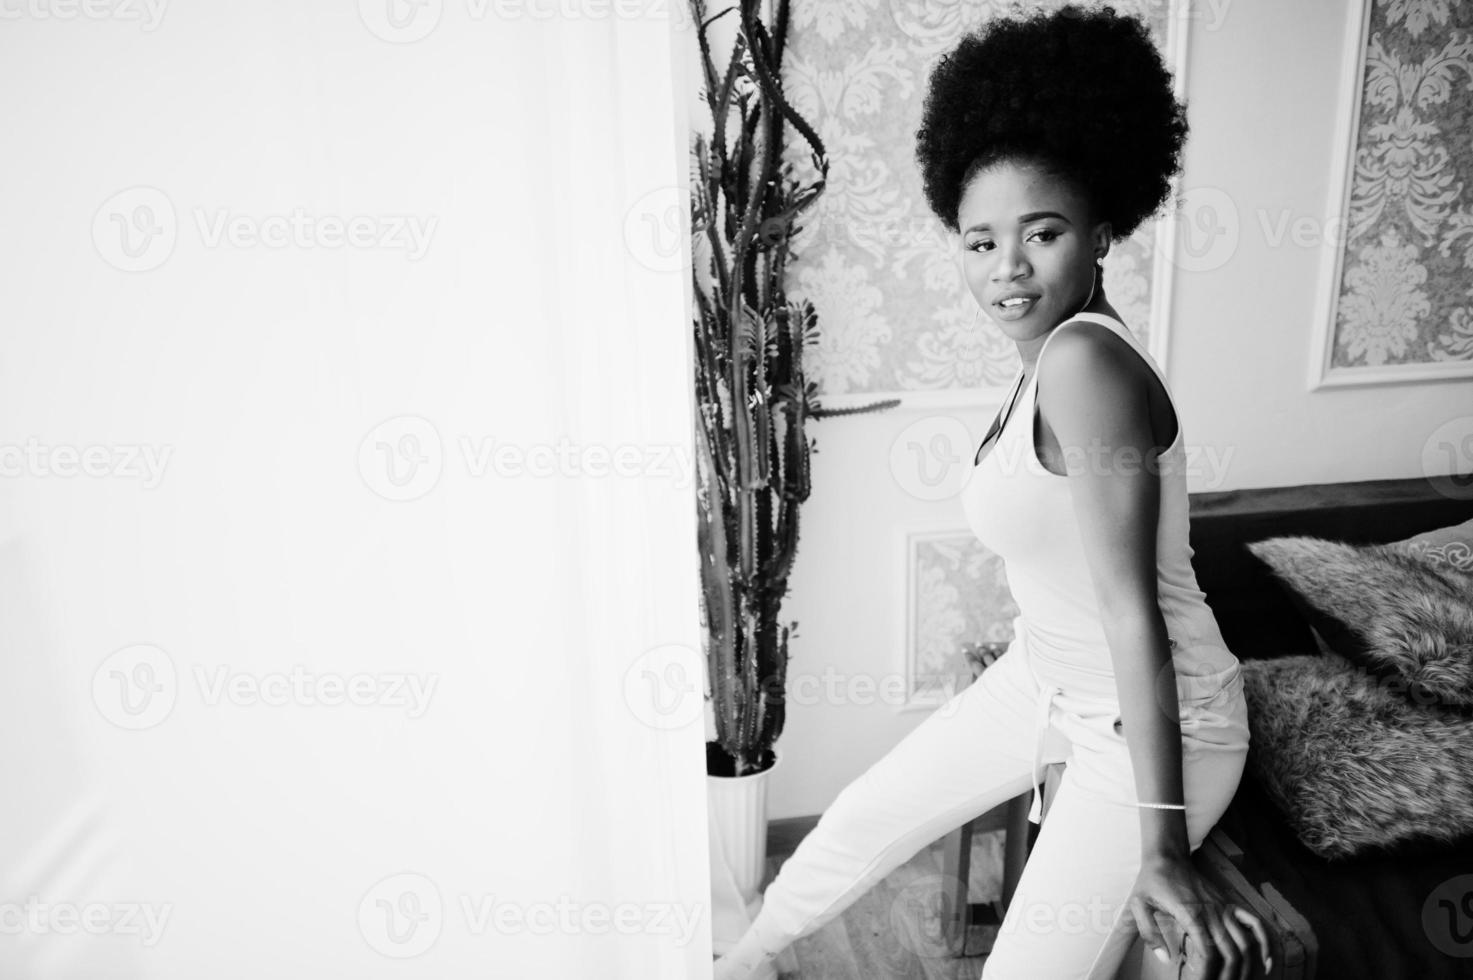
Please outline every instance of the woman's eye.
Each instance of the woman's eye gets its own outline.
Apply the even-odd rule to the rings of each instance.
[[[969,245],[967,249],[974,251],[985,251],[992,249],[992,242],[988,240],[976,240]]]
[[[1059,232],[1051,229],[1039,229],[1033,233],[1030,237],[1034,240],[1045,242],[1051,242],[1059,237]]]

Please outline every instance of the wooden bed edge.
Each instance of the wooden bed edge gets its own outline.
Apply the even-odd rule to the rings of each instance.
[[[1253,911],[1265,924],[1272,948],[1273,968],[1265,980],[1315,980],[1318,944],[1312,928],[1305,918],[1271,882],[1253,883],[1246,876],[1244,851],[1230,836],[1219,828],[1214,828],[1193,857],[1201,872],[1230,895],[1232,899]],[[1249,975],[1255,979],[1265,977],[1260,967]]]

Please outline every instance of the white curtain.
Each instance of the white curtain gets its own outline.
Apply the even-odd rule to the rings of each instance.
[[[0,113],[7,144],[0,169],[0,735],[0,976],[11,978],[701,977],[710,965],[709,888],[689,420],[688,305],[681,224],[686,149],[678,64],[691,37],[680,13],[662,4],[380,0],[49,4],[11,6],[0,39]]]

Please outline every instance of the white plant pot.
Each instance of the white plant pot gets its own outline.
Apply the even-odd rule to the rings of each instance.
[[[767,853],[767,794],[768,778],[780,762],[779,756],[772,766],[760,773],[741,777],[707,776],[712,883],[713,950],[722,954],[740,937],[761,906],[760,889],[765,872]]]

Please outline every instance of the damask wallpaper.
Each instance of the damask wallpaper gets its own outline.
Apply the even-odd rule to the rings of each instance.
[[[823,138],[830,162],[829,182],[794,242],[796,257],[789,265],[789,294],[812,300],[819,316],[821,345],[813,360],[813,374],[830,405],[839,406],[851,395],[862,401],[880,392],[947,392],[994,400],[1018,367],[1015,348],[979,311],[961,279],[958,246],[927,208],[914,158],[914,141],[930,69],[964,34],[1014,5],[988,0],[793,0],[783,75],[786,95]],[[1163,362],[1164,329],[1152,316],[1164,302],[1153,302],[1153,286],[1162,275],[1155,261],[1166,217],[1145,223],[1131,239],[1116,244],[1105,261],[1107,294],[1129,326]],[[1171,18],[1169,0],[1117,0],[1115,9],[1143,16],[1177,74],[1182,69],[1172,53],[1181,24]],[[795,151],[788,158],[798,176],[812,176],[812,163]],[[1062,2],[1034,2],[1029,8],[1060,6]]]
[[[1360,98],[1345,219],[1344,250],[1339,266],[1329,364],[1330,370],[1464,362],[1473,375],[1473,131],[1473,4],[1462,0],[1374,0],[1364,24]]]
[[[906,701],[921,706],[940,704],[961,685],[960,678],[970,676],[970,668],[960,650],[964,642],[1003,642],[1012,640],[1012,619],[1019,613],[1008,588],[1001,558],[982,546],[969,530],[915,534],[908,539],[910,582],[906,676]]]

